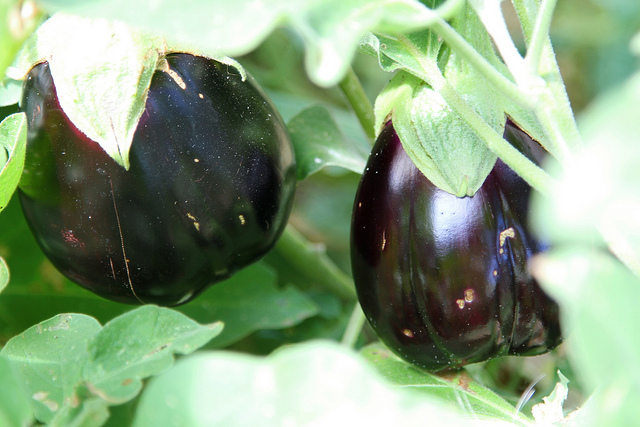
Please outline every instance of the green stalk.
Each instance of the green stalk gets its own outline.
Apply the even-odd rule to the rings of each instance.
[[[290,225],[286,229],[276,245],[275,250],[301,275],[321,284],[342,298],[348,300],[356,300],[355,288],[352,280],[349,275],[340,270],[330,258],[326,255],[325,251],[309,241]]]
[[[520,0],[513,3],[520,21],[528,48],[525,60],[531,71],[539,75],[545,76],[546,85],[539,94],[533,110],[548,137],[553,140],[561,151],[562,155],[561,161],[565,163],[571,161],[572,153],[583,145],[562,79],[549,36],[549,29],[556,4],[556,0],[543,0],[538,10],[536,2],[532,0]]]
[[[556,181],[547,173],[531,161],[510,144],[479,116],[460,95],[455,88],[451,86],[435,63],[425,59],[416,53],[416,57],[419,61],[424,74],[420,77],[431,85],[433,89],[439,93],[447,103],[476,133],[487,144],[488,148],[498,156],[510,167],[534,188],[543,194],[550,195]],[[406,43],[408,49],[415,47],[405,38],[399,38]]]
[[[365,316],[359,303],[355,303],[354,309],[350,318],[343,336],[341,342],[342,344],[351,348],[354,348],[357,342],[358,337],[359,337],[365,322]]]
[[[526,109],[533,109],[534,105],[530,97],[515,84],[502,74],[490,63],[454,29],[442,19],[434,23],[431,29],[439,35],[450,47],[454,51],[469,62],[473,66],[498,90],[516,104]]]
[[[543,50],[548,41],[548,37],[551,23],[557,0],[543,0],[542,4],[533,28],[532,34],[525,58],[526,61],[533,71],[537,72],[539,68]]]
[[[369,139],[373,141],[376,137],[375,120],[373,106],[366,95],[358,77],[350,66],[345,76],[340,82],[339,86],[353,109],[365,133]]]

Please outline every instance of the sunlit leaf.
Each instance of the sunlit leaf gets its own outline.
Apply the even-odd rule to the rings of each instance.
[[[295,148],[299,181],[327,166],[338,166],[359,173],[363,171],[366,161],[366,154],[361,153],[355,146],[350,145],[347,139],[342,135],[335,122],[326,108],[319,106],[312,106],[301,112],[288,122],[288,128]]]
[[[303,344],[284,348],[265,358],[230,352],[202,352],[181,360],[172,370],[150,382],[140,400],[134,426],[163,425],[207,426],[212,425],[237,426],[258,425],[266,427],[288,425],[366,425],[385,426],[390,425],[415,426],[424,425],[427,420],[430,425],[469,426],[470,419],[422,395],[389,385],[366,362],[346,348],[330,342],[310,342]],[[491,425],[502,425],[500,420],[491,420]]]
[[[377,342],[365,348],[362,353],[384,377],[398,386],[405,388],[410,388],[426,395],[435,400],[440,400],[443,405],[457,406],[458,410],[467,414],[471,417],[499,419],[512,422],[516,425],[530,425],[531,421],[494,392],[478,383],[464,370],[442,374],[435,374],[427,372],[411,365],[400,359],[389,350]]]

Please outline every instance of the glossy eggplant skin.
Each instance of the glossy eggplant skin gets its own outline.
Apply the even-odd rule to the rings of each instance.
[[[95,143],[76,128],[61,109],[48,65],[44,63],[33,68],[26,79],[21,107],[27,114],[29,128],[26,163],[19,194],[24,214],[37,242],[56,268],[71,280],[105,298],[132,304],[149,303],[170,306],[188,302],[209,285],[219,281],[260,258],[273,246],[285,227],[291,207],[296,183],[295,161],[290,140],[282,120],[256,83],[249,78],[244,81],[232,68],[208,59],[187,54],[171,54],[166,59],[171,74],[158,70],[154,74],[143,114],[135,132],[131,148],[129,171],[118,165]]]
[[[527,199],[513,196],[528,195],[529,186],[499,160],[478,192],[472,197],[459,198],[436,187],[418,170],[404,150],[392,124],[388,123],[379,136],[371,154],[357,193],[352,220],[351,253],[353,274],[360,303],[370,324],[380,339],[393,351],[408,362],[433,371],[457,367],[503,355],[533,355],[543,353],[557,346],[561,340],[557,305],[538,286],[527,269],[527,259],[545,247],[533,239],[526,229]]]

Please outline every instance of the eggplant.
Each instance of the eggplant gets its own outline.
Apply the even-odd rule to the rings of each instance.
[[[238,270],[256,261],[272,248],[286,225],[292,204],[296,181],[295,158],[285,124],[262,90],[250,77],[244,80],[228,66],[203,57],[186,54],[170,54],[165,59],[167,64],[154,72],[146,101],[145,109],[135,131],[129,155],[131,167],[127,170],[118,164],[98,145],[73,125],[61,107],[48,64],[35,65],[25,80],[21,107],[28,117],[27,154],[19,194],[24,215],[39,245],[56,268],[72,281],[101,296],[115,301],[134,304],[149,303],[172,306],[190,301],[208,286],[228,277]]]
[[[532,255],[546,248],[545,244],[536,240],[527,229],[529,185],[499,159],[481,187],[473,196],[460,198],[438,188],[422,174],[407,155],[390,121],[382,130],[372,151],[358,189],[353,212],[351,239],[351,262],[358,298],[369,323],[382,342],[405,361],[432,371],[454,368],[504,355],[535,355],[550,351],[562,341],[558,305],[541,290],[527,267]],[[541,154],[536,142],[509,121],[504,136],[524,143],[528,156]]]

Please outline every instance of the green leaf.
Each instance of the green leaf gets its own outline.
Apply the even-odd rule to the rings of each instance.
[[[395,37],[383,35],[369,35],[363,39],[363,47],[378,57],[379,63],[384,70],[389,72],[402,69],[414,75],[419,76],[424,75],[423,61],[427,61],[438,62],[438,56],[442,47],[442,42],[431,30],[427,30],[404,35],[400,35]]]
[[[223,425],[227,427],[257,425],[266,427],[288,425],[424,425],[426,419],[430,425],[468,425],[468,419],[424,396],[391,386],[372,370],[367,363],[347,348],[330,342],[310,342],[303,344],[284,348],[265,358],[261,358],[229,352],[202,352],[179,361],[173,369],[151,381],[141,397],[133,426],[165,425],[188,426]]]
[[[308,318],[316,315],[320,310],[312,299],[292,286],[278,288],[275,274],[265,263],[257,263],[238,272],[229,279],[213,286],[195,300],[178,309],[192,318],[201,321],[208,319],[221,320],[225,326],[221,333],[210,342],[209,347],[224,347],[240,340],[255,331],[263,329],[279,329],[293,326]]]
[[[394,127],[413,162],[428,179],[441,189],[458,196],[473,195],[482,184],[496,161],[496,157],[476,134],[448,105],[440,95],[419,79],[407,73],[399,72],[380,96],[376,104],[376,115],[381,118],[386,110],[390,110]],[[478,105],[478,111],[492,127],[499,129],[504,123],[504,116],[499,103],[493,103],[484,90],[474,88],[474,75],[469,69],[465,78],[461,72],[452,70],[457,86],[461,89],[470,105]]]
[[[8,76],[21,81],[33,64],[45,59],[49,64],[61,107],[74,125],[90,138],[95,141],[118,163],[128,169],[129,165],[128,153],[138,121],[144,110],[147,92],[162,49],[166,47],[160,38],[146,35],[122,23],[98,19],[92,20],[60,13],[55,15],[44,23],[27,43],[13,68],[8,70]]]
[[[576,246],[557,249],[536,258],[533,265],[534,273],[548,294],[557,301],[561,308],[563,329],[568,337],[566,345],[569,357],[580,381],[590,388],[598,391],[591,398],[594,402],[589,409],[591,425],[624,426],[635,424],[640,417],[640,408],[637,404],[640,399],[640,390],[637,386],[640,382],[640,340],[636,339],[640,315],[634,296],[640,288],[640,279],[608,253],[587,247],[581,248]]]
[[[0,357],[0,377],[2,380],[2,385],[0,388],[0,426],[27,426],[33,424],[33,416],[28,395],[24,391],[23,386],[13,371],[11,363],[4,357]]]
[[[53,416],[67,401],[75,396],[75,387],[81,380],[83,368],[88,360],[87,341],[100,330],[100,324],[93,318],[80,314],[60,314],[29,329],[8,341],[0,354],[9,360],[32,401],[33,410],[37,419],[43,422],[49,422]]]
[[[0,293],[5,289],[9,281],[10,277],[10,272],[5,260],[1,257],[0,258]]]
[[[400,387],[412,389],[429,396],[445,405],[452,405],[456,402],[459,410],[475,418],[488,418],[513,422],[516,425],[531,425],[532,421],[517,411],[514,407],[492,391],[479,384],[464,370],[440,374],[429,373],[411,365],[400,359],[380,343],[375,343],[363,348],[362,355],[388,380]]]
[[[129,164],[129,152],[135,130],[146,105],[146,96],[155,70],[169,71],[163,59],[166,53],[188,51],[199,55],[197,50],[179,43],[171,43],[153,34],[146,33],[119,21],[112,21],[101,18],[91,19],[59,13],[48,19],[26,43],[12,67],[7,70],[7,76],[21,81],[35,64],[46,60],[49,64],[60,105],[73,124],[88,137],[99,144],[117,163],[128,170]],[[236,61],[222,56],[204,55],[238,68],[244,79],[245,73]]]
[[[103,327],[92,317],[80,314],[60,314],[31,328],[8,341],[0,354],[9,360],[32,400],[33,410],[38,421],[64,426],[75,424],[82,425],[82,420],[105,419],[107,406],[125,402],[135,397],[141,388],[141,380],[166,370],[173,364],[173,354],[187,354],[194,351],[220,332],[222,324],[200,325],[177,312],[169,309],[152,306],[144,306],[113,319]]]
[[[6,207],[19,182],[23,169],[26,149],[27,129],[27,123],[25,114],[19,113],[5,118],[0,124],[0,152],[6,156],[0,174],[0,212]]]
[[[174,310],[147,305],[128,312],[107,323],[88,343],[89,362],[82,373],[92,393],[111,403],[124,403],[137,395],[142,386],[141,379],[163,372],[173,364],[173,354],[189,354],[205,344],[221,332],[223,327],[221,322],[205,325],[201,325]]]
[[[95,2],[70,2],[62,0],[44,0],[39,3],[51,11],[61,10],[91,17],[102,17],[121,20],[174,40],[201,48],[206,52],[237,56],[247,53],[256,48],[275,28],[285,22],[301,35],[307,47],[306,66],[312,80],[323,87],[337,84],[346,72],[361,39],[371,30],[390,34],[413,31],[423,28],[432,22],[436,14],[417,0],[331,0],[319,1],[275,0],[270,1],[240,0],[229,2],[213,2],[206,0],[193,0],[182,2],[178,9],[171,0],[139,0],[133,8],[127,0],[115,0]]]
[[[534,224],[541,234],[557,243],[594,244],[607,244],[624,263],[640,276],[640,167],[640,146],[637,142],[640,129],[640,80],[640,72],[622,85],[596,99],[579,118],[579,123],[586,147],[575,155],[574,161],[567,165],[551,199],[535,198],[534,203]]]
[[[298,181],[302,180],[326,166],[338,166],[360,174],[364,170],[366,158],[354,145],[348,145],[348,141],[341,133],[327,109],[321,106],[316,105],[308,108],[299,113],[288,122],[288,127],[295,150],[298,175]]]
[[[98,397],[92,397],[85,400],[81,400],[79,404],[75,405],[66,405],[57,412],[52,420],[48,423],[48,427],[78,427],[101,426],[109,419],[110,415],[108,405],[106,401]]]

